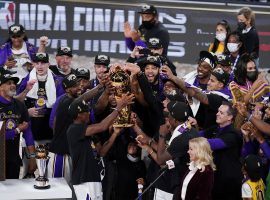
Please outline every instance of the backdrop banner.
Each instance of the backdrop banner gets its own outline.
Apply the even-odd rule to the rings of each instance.
[[[77,55],[84,55],[92,57],[98,53],[103,53],[116,58],[126,58],[130,52],[126,47],[123,32],[123,23],[128,20],[132,26],[136,28],[140,25],[140,15],[137,13],[140,9],[140,5],[136,4],[123,3],[119,4],[115,3],[87,3],[60,1],[23,1],[0,1],[0,42],[4,43],[8,36],[7,32],[8,26],[16,22],[22,24],[26,29],[26,33],[31,43],[39,45],[38,37],[45,35],[49,37],[48,53],[54,53],[59,46],[70,46]],[[196,4],[193,8],[169,7],[158,5],[159,19],[169,31],[171,40],[168,51],[168,56],[174,61],[194,64],[198,57],[200,50],[207,50],[210,44],[214,39],[216,23],[223,19],[227,20],[230,24],[233,31],[236,27],[237,22],[236,17],[237,9],[229,9],[224,6],[224,9],[217,8],[213,5],[209,8],[199,10]],[[260,39],[260,67],[270,67],[267,62],[270,56],[270,13],[264,12],[256,12],[256,26]]]

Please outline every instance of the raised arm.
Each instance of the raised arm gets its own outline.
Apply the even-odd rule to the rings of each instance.
[[[163,74],[166,74],[168,78],[174,82],[177,86],[191,97],[193,97],[198,100],[202,103],[208,105],[209,103],[208,98],[206,94],[200,90],[196,88],[191,87],[188,85],[181,79],[174,75],[173,74],[171,70],[168,66],[162,66],[161,70]]]

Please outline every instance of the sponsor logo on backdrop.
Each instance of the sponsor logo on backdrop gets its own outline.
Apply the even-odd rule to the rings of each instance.
[[[72,12],[70,12],[70,6],[58,5],[53,6],[44,4],[33,4],[21,3],[17,5],[19,10],[18,22],[25,27],[27,31],[61,31],[64,33],[59,37],[53,37],[49,36],[50,40],[49,41],[48,48],[55,49],[59,46],[71,46],[74,51],[85,52],[93,52],[116,53],[125,54],[130,53],[125,44],[123,33],[123,24],[125,21],[129,21],[132,27],[138,27],[139,23],[139,16],[135,10],[110,9],[72,6]],[[159,19],[169,31],[170,34],[186,34],[186,27],[187,17],[183,14],[178,13],[173,15],[168,13],[160,12],[159,15]],[[168,56],[181,57],[185,56],[185,41],[171,41],[169,48]],[[38,37],[32,39],[32,35],[29,35],[29,41],[34,44],[38,44]],[[100,33],[107,34],[100,37],[96,37]],[[96,39],[91,39],[90,33],[94,35]],[[71,14],[73,22],[68,20],[68,19]],[[2,28],[7,30],[7,26]],[[83,35],[83,34],[87,35],[89,33],[88,37]],[[73,32],[75,34],[69,34]]]
[[[6,29],[15,22],[15,3],[10,1],[0,1],[0,28],[2,29]]]

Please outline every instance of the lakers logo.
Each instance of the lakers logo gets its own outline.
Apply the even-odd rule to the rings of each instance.
[[[16,124],[14,120],[12,119],[10,119],[6,121],[6,128],[7,130],[11,130],[15,128]]]
[[[39,107],[43,107],[45,105],[46,101],[47,100],[43,97],[39,97],[36,102],[36,105]]]

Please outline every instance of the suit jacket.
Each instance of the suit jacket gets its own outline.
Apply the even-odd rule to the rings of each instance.
[[[198,169],[188,184],[186,193],[185,200],[210,200],[212,199],[211,194],[213,186],[214,180],[214,173],[212,168],[208,165],[204,168],[206,169],[202,172]],[[181,200],[181,194],[183,182],[185,178],[189,172],[189,169],[181,182],[181,186],[176,199]]]

